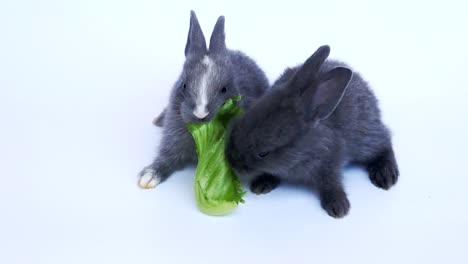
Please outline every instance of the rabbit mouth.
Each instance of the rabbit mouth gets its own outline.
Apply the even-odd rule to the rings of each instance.
[[[245,163],[241,161],[241,157],[239,157],[237,153],[233,152],[227,152],[226,154],[226,158],[228,162],[232,167],[234,170],[240,174],[244,174],[252,170],[251,169],[246,163]]]
[[[251,171],[252,169],[248,166],[244,164],[241,164],[241,166],[236,166],[236,171],[237,171],[242,174],[245,174]]]
[[[192,113],[185,113],[183,116],[183,120],[185,124],[197,123],[201,123],[208,122],[212,119],[213,115],[210,113],[205,116],[201,117],[201,116],[198,117],[196,116]]]

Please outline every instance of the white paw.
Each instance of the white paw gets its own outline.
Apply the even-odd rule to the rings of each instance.
[[[140,176],[138,183],[139,187],[145,189],[150,189],[154,188],[160,183],[161,179],[156,175],[156,171],[152,169],[145,169],[142,176]]]

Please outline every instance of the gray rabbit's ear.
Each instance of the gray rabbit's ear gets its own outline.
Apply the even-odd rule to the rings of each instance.
[[[213,53],[221,53],[225,51],[226,50],[225,37],[225,20],[224,16],[220,16],[217,21],[213,30],[210,40],[209,51]]]
[[[330,53],[330,47],[327,45],[323,45],[316,50],[306,61],[301,67],[296,74],[293,80],[293,86],[301,90],[301,94],[305,88],[306,90],[312,81],[316,78],[319,72],[321,66],[328,57]]]
[[[352,78],[353,73],[350,69],[343,67],[338,67],[326,73],[319,77],[315,84],[310,85],[308,89],[304,93],[302,97],[306,115],[305,116],[306,121],[313,121],[326,119],[333,113],[341,101],[348,85]]]
[[[185,55],[186,57],[190,55],[197,54],[204,54],[207,52],[206,41],[204,35],[202,31],[196,15],[194,11],[191,11],[190,23],[189,34],[188,32],[188,37],[185,49]]]

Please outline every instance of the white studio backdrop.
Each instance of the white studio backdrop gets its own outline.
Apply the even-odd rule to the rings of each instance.
[[[466,164],[468,143],[466,64],[468,59],[467,4],[463,1],[258,1],[205,2],[193,1],[52,1],[2,0],[0,6],[0,263],[286,263],[467,263],[468,209]],[[181,70],[191,8],[196,11],[205,35],[209,36],[218,16],[226,15],[227,47],[243,50],[257,60],[272,82],[287,67],[303,62],[321,44],[331,45],[331,57],[347,61],[371,83],[380,100],[385,121],[393,131],[395,149],[401,172],[399,183],[388,192],[375,188],[361,169],[353,168],[345,170],[345,184],[352,207],[348,216],[340,220],[332,219],[322,210],[315,194],[305,190],[284,186],[264,196],[248,194],[235,213],[225,217],[209,217],[197,211],[193,190],[194,167],[178,172],[154,190],[140,190],[136,184],[136,174],[153,159],[162,131],[150,122],[166,105],[171,87]]]

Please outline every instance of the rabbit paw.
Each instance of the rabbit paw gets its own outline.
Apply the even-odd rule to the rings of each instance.
[[[321,199],[321,204],[323,209],[331,216],[335,218],[341,218],[345,216],[349,211],[350,207],[350,203],[347,198],[345,193],[340,191],[329,191],[331,192],[326,192],[322,194]]]
[[[390,160],[382,158],[377,160],[369,165],[367,168],[371,182],[376,186],[385,190],[390,189],[394,185],[395,185],[398,179],[399,173],[398,168],[396,164]]]
[[[259,176],[252,181],[250,187],[251,191],[256,194],[265,194],[271,191],[277,187],[280,183],[279,179],[273,176],[266,174]]]
[[[156,187],[161,181],[161,179],[154,169],[148,168],[146,169],[144,169],[142,173],[140,175],[138,182],[139,187],[143,189],[151,189]]]

